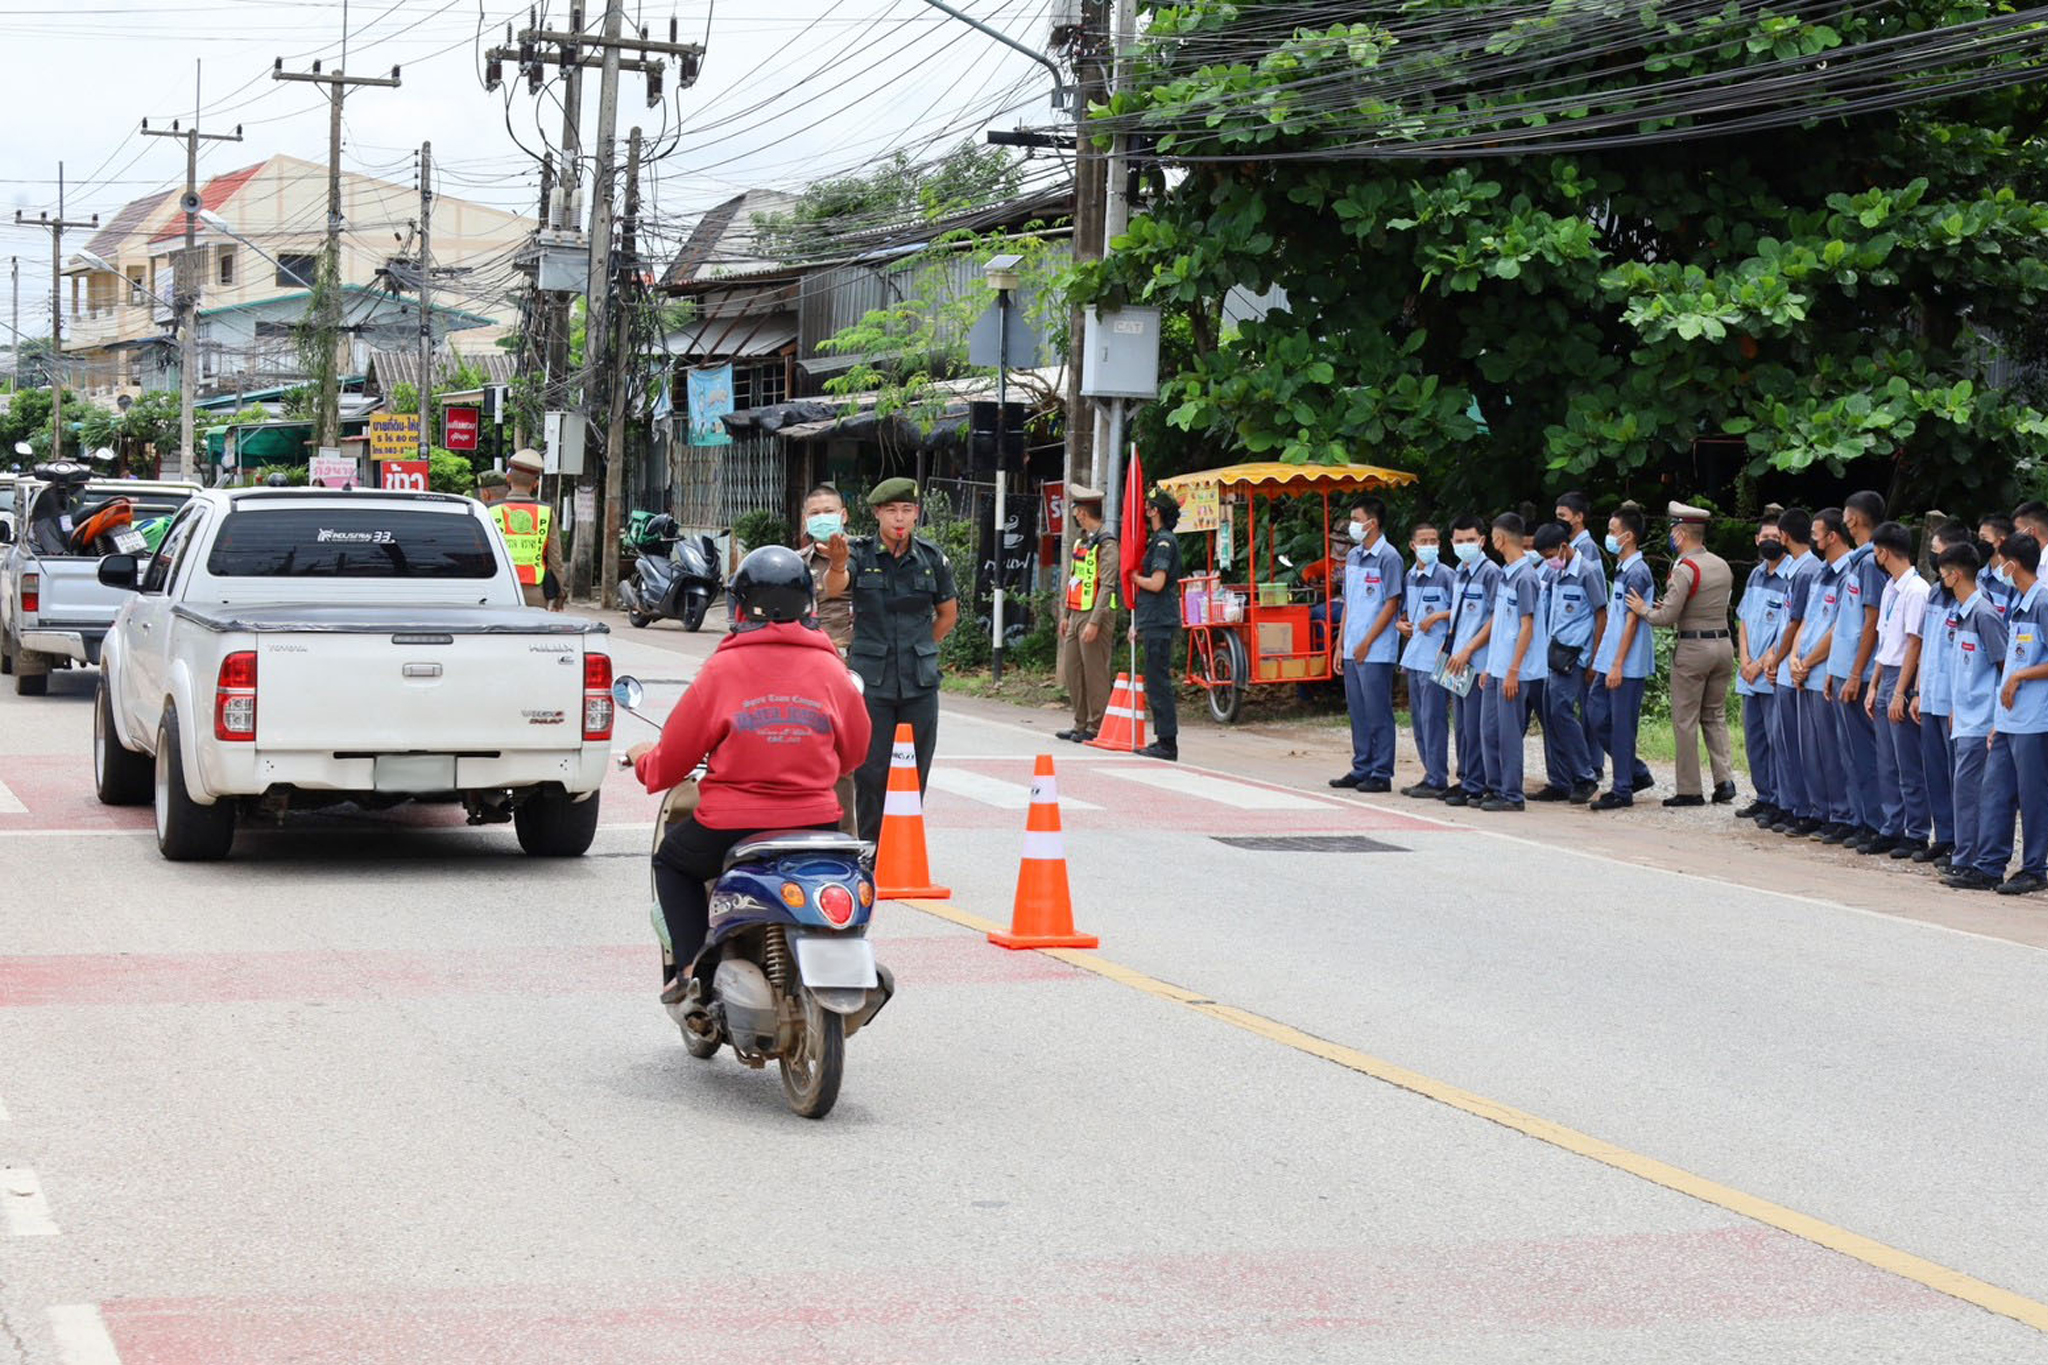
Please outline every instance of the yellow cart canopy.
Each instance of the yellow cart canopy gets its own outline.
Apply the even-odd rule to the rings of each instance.
[[[1342,494],[1414,484],[1418,476],[1411,472],[1369,465],[1336,465],[1294,464],[1274,461],[1251,463],[1193,472],[1160,480],[1158,486],[1186,503],[1196,490],[1282,494],[1326,492]]]

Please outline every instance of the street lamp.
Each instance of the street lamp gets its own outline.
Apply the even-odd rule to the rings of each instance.
[[[1022,255],[1002,254],[989,258],[983,265],[986,281],[997,293],[998,385],[995,431],[995,498],[993,532],[994,547],[991,659],[991,682],[999,686],[1002,676],[1005,630],[1005,586],[1007,514],[1007,390],[1008,348],[1012,295],[1021,283]]]

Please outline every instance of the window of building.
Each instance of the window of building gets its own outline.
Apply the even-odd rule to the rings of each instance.
[[[218,284],[222,286],[232,286],[235,282],[235,252],[233,248],[221,248],[218,260]]]
[[[744,411],[787,401],[787,373],[783,360],[777,358],[760,364],[735,364],[733,374],[733,398],[735,410]]]
[[[144,268],[137,266],[128,269],[127,275],[130,285],[128,302],[133,305],[140,305],[148,301],[144,284]]]
[[[276,284],[281,287],[312,289],[317,267],[317,256],[312,253],[284,253],[279,256]]]

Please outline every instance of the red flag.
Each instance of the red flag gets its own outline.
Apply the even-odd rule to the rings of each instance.
[[[1149,537],[1144,492],[1146,486],[1139,452],[1133,447],[1130,453],[1122,502],[1120,565],[1122,600],[1127,608],[1135,603],[1133,577],[1141,571],[1145,547]]]

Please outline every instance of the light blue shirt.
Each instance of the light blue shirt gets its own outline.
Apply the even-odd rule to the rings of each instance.
[[[1372,545],[1354,546],[1346,556],[1344,585],[1343,658],[1350,661],[1388,602],[1398,603],[1402,600],[1404,565],[1399,554],[1382,534]],[[1395,664],[1400,638],[1391,621],[1374,640],[1363,662],[1370,664]]]
[[[1825,642],[1829,645],[1831,659],[1836,627],[1841,616],[1849,556],[1844,556],[1833,565],[1824,564],[1808,592],[1804,619],[1794,647],[1798,655],[1803,658],[1811,654]],[[1824,690],[1828,672],[1825,659],[1822,666],[1816,668],[1807,675],[1805,690],[1818,692]]]
[[[1955,600],[1946,589],[1937,584],[1930,594],[1923,623],[1918,692],[1923,715],[1948,716],[1951,710],[1953,633],[1957,625]]]
[[[2038,580],[2008,608],[2005,619],[2008,637],[2004,660],[2005,677],[2010,677],[2015,671],[2033,667],[2048,659],[2048,594]],[[1995,715],[1996,730],[2002,734],[2048,734],[2048,680],[2038,679],[2021,682],[2017,687],[2014,705],[2008,709],[2001,700]],[[2023,774],[2037,779],[2047,775]]]
[[[1601,551],[1597,543],[1587,530],[1581,529],[1572,538],[1569,544],[1579,557],[1604,578],[1604,564]]]
[[[1610,608],[1593,666],[1596,671],[1607,673],[1614,669],[1622,635],[1629,621],[1636,620],[1636,629],[1627,654],[1620,659],[1622,676],[1627,679],[1646,679],[1654,670],[1653,630],[1647,622],[1635,617],[1628,608],[1628,598],[1631,592],[1640,596],[1648,606],[1655,605],[1656,583],[1639,550],[1617,564],[1609,594]]]
[[[1452,653],[1462,652],[1491,621],[1496,592],[1501,576],[1501,568],[1483,555],[1468,566],[1459,566],[1455,579],[1456,603],[1453,620]],[[1487,644],[1473,651],[1469,666],[1482,672],[1486,671],[1493,642],[1490,636]]]
[[[1985,738],[1992,731],[1998,707],[1999,673],[2006,650],[2006,627],[1995,606],[1983,592],[1977,592],[1953,611],[1952,618],[1958,623],[1950,634],[1951,700],[1951,739]]]
[[[1840,580],[1841,600],[1826,666],[1827,675],[1840,680],[1849,678],[1854,671],[1869,613],[1880,608],[1885,576],[1875,560],[1872,546],[1865,544],[1851,552],[1842,562],[1844,566]],[[1872,661],[1866,664],[1863,676],[1867,681],[1874,672],[1875,648],[1873,644]]]
[[[1782,562],[1780,571],[1787,579],[1786,616],[1785,629],[1790,629],[1793,623],[1801,623],[1800,635],[1804,635],[1803,622],[1813,603],[1817,587],[1825,566],[1816,554],[1808,550]],[[1777,670],[1776,685],[1782,689],[1795,689],[1791,666],[1793,659],[1799,652],[1796,635],[1792,648],[1787,651]]]
[[[1407,574],[1403,599],[1403,616],[1413,624],[1419,624],[1424,619],[1450,610],[1454,596],[1455,573],[1440,561],[1432,566],[1415,565]],[[1405,670],[1432,671],[1439,651],[1445,647],[1450,635],[1451,623],[1446,619],[1425,630],[1417,629],[1408,639],[1399,661]]]
[[[1551,571],[1547,592],[1545,620],[1548,638],[1559,643],[1579,647],[1579,667],[1587,666],[1592,656],[1595,616],[1607,603],[1605,578],[1598,564],[1577,554],[1567,558],[1562,568]]]
[[[1781,570],[1789,564],[1789,555],[1775,567],[1760,563],[1750,574],[1737,610],[1738,618],[1746,628],[1750,658],[1760,659],[1768,655],[1782,637],[1791,582]],[[1738,669],[1736,684],[1737,695],[1771,695],[1774,689],[1771,678],[1760,676],[1754,684],[1744,679]]]
[[[1524,617],[1531,622],[1531,637],[1517,674],[1522,681],[1539,680],[1547,676],[1547,637],[1542,614],[1542,560],[1531,551],[1505,566],[1495,595],[1488,675],[1504,680],[1512,664]]]

